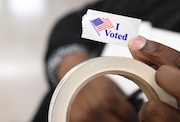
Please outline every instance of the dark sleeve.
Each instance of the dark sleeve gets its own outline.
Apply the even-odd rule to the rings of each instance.
[[[102,9],[105,11],[109,12],[123,15],[133,17],[140,18],[140,19],[148,21],[152,23],[152,26],[159,28],[180,32],[180,1],[178,0],[118,0],[110,0],[106,2],[105,2]]]
[[[51,57],[53,54],[53,53],[57,51],[57,49],[63,47],[74,44],[78,44],[84,46],[89,53],[91,54],[95,54],[95,56],[99,56],[104,46],[104,44],[100,42],[96,42],[81,38],[82,27],[81,22],[82,17],[86,12],[88,8],[94,9],[102,6],[101,2],[100,2],[87,6],[81,10],[69,14],[63,18],[62,18],[58,21],[57,22],[52,30],[52,31],[49,38],[47,50],[45,58],[46,75],[50,85],[51,87],[55,86],[52,84],[54,84],[52,80],[49,75],[53,74],[51,73],[49,73],[49,62],[48,62]]]
[[[101,4],[97,3],[89,6],[88,6],[81,10],[76,12],[74,12],[66,16],[58,21],[55,25],[52,31],[49,39],[47,52],[46,55],[46,61],[50,54],[51,55],[53,51],[62,46],[70,44],[76,43],[80,44],[85,45],[88,50],[89,51],[91,52],[95,50],[99,53],[100,53],[103,47],[103,44],[99,42],[96,42],[90,41],[87,39],[85,39],[81,38],[82,27],[81,23],[82,17],[86,12],[88,8],[90,8],[94,9],[101,6]]]

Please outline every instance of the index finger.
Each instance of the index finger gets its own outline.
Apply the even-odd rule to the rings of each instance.
[[[145,63],[149,65],[153,65],[158,67],[162,65],[172,65],[177,67],[180,68],[180,52],[176,50],[162,44],[146,39],[142,37],[135,37],[130,40],[128,46],[134,58],[144,62]]]

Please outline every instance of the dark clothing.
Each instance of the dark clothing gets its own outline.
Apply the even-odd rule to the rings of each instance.
[[[87,50],[90,52],[94,52],[98,55],[100,55],[102,50],[104,46],[105,45],[99,42],[89,41],[85,40],[87,39],[82,39],[81,36],[81,30],[82,32],[81,25],[81,20],[82,16],[86,13],[87,9],[91,9],[103,11],[122,15],[139,18],[143,20],[150,21],[152,24],[152,26],[164,29],[180,32],[180,1],[178,0],[104,0],[91,5],[89,5],[85,7],[81,10],[70,14],[66,16],[57,22],[54,27],[51,34],[49,39],[47,51],[45,59],[45,64],[47,64],[47,61],[51,54],[59,47],[73,43],[78,43],[86,46]],[[49,82],[50,90],[47,94],[43,100],[38,112],[33,121],[34,122],[47,122],[48,112],[49,103],[53,92],[55,87],[50,80],[49,77],[47,78]]]

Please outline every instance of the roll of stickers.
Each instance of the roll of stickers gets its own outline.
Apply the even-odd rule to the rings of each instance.
[[[177,108],[178,106],[176,99],[167,93],[156,84],[155,77],[155,71],[154,69],[139,61],[130,58],[124,57],[119,57],[121,56],[115,57],[108,56],[106,57],[102,57],[91,59],[80,64],[71,69],[63,78],[59,83],[54,92],[50,104],[48,122],[69,122],[69,116],[71,108],[71,104],[73,100],[84,85],[85,85],[89,82],[94,78],[103,75],[110,74],[114,74],[123,76],[131,80],[138,85],[145,94],[149,100],[156,99],[164,102],[172,106]],[[133,18],[102,12],[92,10],[88,10],[86,14],[83,16],[82,23],[83,32],[82,34],[82,38],[90,39],[90,40],[121,45],[127,47],[128,41],[131,38],[137,36],[138,32],[139,25],[141,20]]]
[[[49,116],[49,122],[69,122],[69,115],[71,107],[71,104],[73,100],[82,87],[94,78],[100,76],[100,75],[111,74],[115,74],[123,76],[131,80],[138,85],[143,92],[144,92],[148,99],[149,100],[155,99],[158,100],[162,101],[172,106],[177,108],[178,107],[176,99],[170,95],[157,85],[155,79],[155,70],[152,68],[139,61],[130,58],[124,57],[113,57],[109,56],[107,57],[101,57],[89,60],[84,62],[70,70],[64,77],[60,82],[56,88],[50,103]]]

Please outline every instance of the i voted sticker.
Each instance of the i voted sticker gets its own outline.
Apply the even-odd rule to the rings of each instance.
[[[87,13],[83,16],[82,21],[82,30],[83,28],[82,34],[82,38],[91,39],[89,40],[99,41],[105,43],[111,43],[120,45],[125,46],[127,46],[128,40],[132,38],[137,36],[141,20],[139,19],[114,14],[88,9]]]

